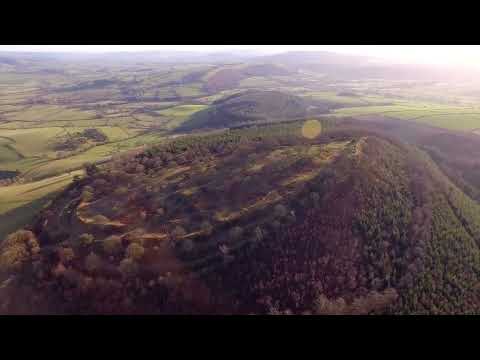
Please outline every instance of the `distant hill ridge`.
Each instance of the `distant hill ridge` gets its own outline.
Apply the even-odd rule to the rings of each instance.
[[[194,114],[183,124],[176,130],[181,131],[210,128],[227,128],[237,126],[246,123],[279,122],[285,120],[304,117],[313,113],[326,113],[330,107],[326,104],[312,103],[300,97],[293,95],[277,91],[270,91],[248,90],[235,94],[231,95],[215,101],[210,107]]]

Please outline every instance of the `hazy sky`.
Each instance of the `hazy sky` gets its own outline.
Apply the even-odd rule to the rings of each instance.
[[[126,51],[144,51],[167,50],[200,51],[210,52],[234,50],[255,50],[267,53],[277,53],[287,51],[329,51],[348,54],[366,55],[393,60],[400,62],[480,66],[480,45],[475,45],[0,45],[0,50],[15,51],[48,51],[71,52],[91,52],[96,53]]]

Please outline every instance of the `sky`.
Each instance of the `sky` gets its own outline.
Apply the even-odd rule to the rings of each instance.
[[[129,52],[167,50],[210,52],[220,52],[234,50],[255,50],[267,54],[279,53],[289,51],[328,51],[346,54],[371,56],[401,63],[414,63],[444,65],[456,65],[480,67],[480,45],[474,45],[0,45],[0,51],[33,51],[56,52],[75,52],[98,53],[125,51]]]

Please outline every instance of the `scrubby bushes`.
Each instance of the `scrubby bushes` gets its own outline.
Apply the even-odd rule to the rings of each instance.
[[[20,230],[9,235],[3,242],[0,247],[0,272],[13,272],[17,271],[26,263],[32,260],[32,258],[40,252],[40,246],[36,237],[31,231],[24,230]]]
[[[93,200],[94,199],[94,195],[93,192],[86,189],[84,189],[81,197],[83,202],[89,202]]]
[[[100,257],[96,254],[92,252],[85,258],[85,269],[89,272],[95,272],[95,271],[100,269],[102,265],[102,261]]]
[[[374,291],[369,292],[367,295],[358,297],[349,303],[348,303],[341,297],[334,299],[329,299],[324,295],[322,294],[318,296],[314,303],[314,313],[318,315],[365,315],[373,313],[381,313],[386,311],[387,307],[395,302],[398,298],[398,294],[396,290],[392,288],[388,288],[381,293]]]
[[[240,226],[236,226],[232,228],[231,228],[229,232],[229,236],[232,241],[236,241],[240,239],[242,236],[244,231]]]
[[[88,246],[92,244],[93,243],[95,239],[93,235],[91,234],[85,233],[81,235],[80,234],[79,240],[80,244],[84,246]]]
[[[287,208],[284,205],[280,204],[276,204],[274,208],[274,213],[276,217],[281,218],[285,217],[288,213],[288,212]]]
[[[362,139],[361,153],[356,153],[357,137],[346,146],[346,150],[301,185],[271,190],[287,177],[282,172],[310,169],[317,164],[293,157],[261,172],[256,168],[243,178],[244,161],[241,156],[229,156],[236,150],[243,151],[242,156],[255,151],[269,151],[280,144],[305,144],[292,136],[267,144],[270,130],[251,130],[229,131],[220,135],[182,139],[153,147],[142,153],[133,153],[106,166],[106,170],[91,170],[89,176],[77,182],[68,195],[87,202],[78,212],[107,214],[113,221],[102,215],[93,216],[95,224],[85,223],[86,233],[78,237],[79,247],[67,235],[60,238],[54,211],[38,227],[48,229],[38,236],[56,249],[51,253],[46,251],[41,263],[36,260],[35,265],[62,296],[72,296],[71,280],[79,274],[88,279],[90,294],[82,293],[78,305],[114,297],[139,307],[156,303],[158,296],[181,302],[183,286],[191,292],[189,277],[181,278],[183,285],[176,283],[179,277],[166,273],[171,259],[199,280],[230,312],[348,314],[393,313],[435,313],[476,312],[480,303],[478,280],[480,272],[480,209],[453,186],[434,183],[433,178],[443,179],[407,148],[371,136]],[[10,253],[11,262],[3,260],[5,250],[0,253],[0,263],[8,268],[35,256],[35,246],[23,245]],[[158,266],[152,262],[165,253],[173,257]],[[156,177],[159,166],[168,168]],[[184,165],[180,169],[173,167],[174,162]],[[345,139],[352,140],[352,135],[346,132]],[[105,222],[113,231],[106,231]],[[112,212],[116,207],[124,211]]]
[[[138,264],[131,258],[124,258],[120,263],[118,268],[121,273],[125,276],[130,276],[135,275],[138,271]]]
[[[137,243],[132,243],[127,247],[126,252],[126,256],[131,259],[135,261],[139,260],[144,256],[145,250],[143,246]]]
[[[106,254],[111,255],[115,255],[119,253],[123,250],[122,241],[121,237],[116,235],[112,235],[108,237],[103,241],[103,248]]]
[[[63,264],[67,264],[71,262],[75,257],[75,253],[73,249],[69,247],[65,247],[67,248],[61,248],[59,251],[59,256],[60,260]]]
[[[206,235],[211,235],[212,231],[213,231],[213,227],[211,223],[209,221],[205,220],[200,225],[201,230],[205,232]]]

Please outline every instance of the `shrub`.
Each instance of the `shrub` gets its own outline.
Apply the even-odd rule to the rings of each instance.
[[[102,263],[101,259],[99,256],[92,252],[85,258],[85,267],[87,271],[92,272],[97,270],[101,267]]]
[[[87,176],[94,176],[97,172],[98,174],[99,170],[98,167],[94,164],[88,163],[85,164],[85,169]]]
[[[86,233],[83,233],[79,238],[80,244],[84,246],[88,246],[92,244],[94,241],[94,236],[90,234]]]
[[[104,252],[110,255],[114,255],[119,253],[122,249],[122,240],[120,236],[115,235],[111,235],[104,240],[103,245]]]
[[[271,226],[275,229],[276,229],[280,228],[281,224],[279,221],[275,220],[271,223]]]
[[[128,189],[128,188],[124,186],[120,186],[115,189],[114,194],[117,196],[121,196],[127,194],[129,190]]]
[[[264,232],[260,226],[255,227],[254,236],[255,241],[259,241],[258,242],[263,240],[265,235],[264,236]]]
[[[100,179],[96,179],[93,183],[92,186],[96,191],[101,190],[109,186],[109,183],[104,179],[98,178]]]
[[[111,210],[112,210],[112,213],[115,214],[114,217],[119,215],[121,213],[122,209],[119,205],[114,205]]]
[[[84,190],[81,195],[82,201],[87,202],[93,201],[94,197],[93,193],[88,191]]]
[[[143,246],[137,243],[132,243],[127,247],[126,252],[127,257],[133,260],[139,260],[144,256],[145,250]]]
[[[143,166],[144,165],[138,164],[135,169],[135,172],[138,173],[144,173],[145,171],[145,167]]]
[[[230,238],[233,240],[239,240],[243,234],[243,230],[241,227],[237,226],[231,228],[229,232]]]
[[[354,299],[352,303],[348,304],[341,298],[329,300],[326,296],[322,294],[315,300],[314,309],[315,313],[319,315],[339,315],[343,314],[350,315],[365,315],[374,312],[380,312],[385,311],[386,308],[398,299],[398,295],[395,289],[391,288],[387,288],[381,293],[374,291],[370,291],[366,296],[362,296]]]
[[[184,250],[184,251],[189,252],[193,250],[195,246],[194,242],[190,239],[186,239],[182,241],[182,246]]]
[[[0,271],[11,272],[19,269],[33,256],[39,253],[40,247],[37,239],[31,231],[24,230],[20,230],[11,234],[5,239],[0,248]]]
[[[83,187],[83,191],[84,191],[88,192],[93,193],[94,191],[93,187],[89,185],[87,185]]]
[[[329,300],[326,296],[322,294],[316,299],[315,304],[315,313],[318,315],[340,315],[344,314],[347,310],[347,306],[344,299],[340,297],[340,298],[333,300]]]
[[[146,233],[145,232],[142,228],[138,228],[124,235],[124,240],[128,243],[134,243],[143,244],[143,240],[142,236]]]
[[[374,291],[369,292],[365,297],[361,297],[354,299],[352,304],[350,314],[368,314],[372,312],[379,312],[384,311],[387,307],[398,299],[398,294],[395,289],[391,288],[387,288],[381,293]]]
[[[59,256],[62,263],[67,264],[72,261],[75,257],[75,254],[72,248],[66,247],[68,248],[63,248],[59,250]]]
[[[201,230],[205,232],[206,235],[211,235],[212,231],[213,231],[213,227],[210,222],[205,220],[205,221],[202,222],[200,226]]]
[[[320,200],[320,196],[318,192],[312,192],[311,194],[310,192],[310,197],[314,205],[318,205],[318,204]]]
[[[288,214],[288,210],[287,209],[284,205],[280,204],[277,204],[274,208],[274,213],[276,217],[284,217]]]
[[[138,266],[135,261],[129,258],[126,258],[121,261],[119,265],[118,269],[122,274],[127,275],[132,275],[136,274],[138,270]]]

